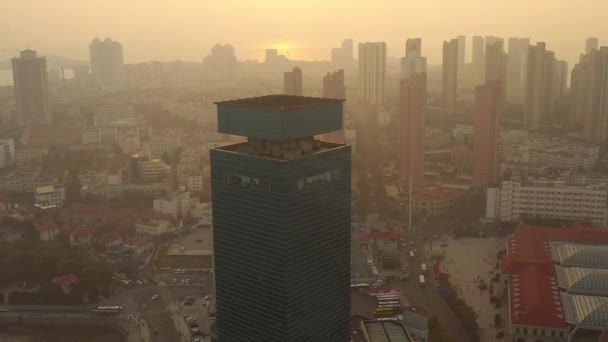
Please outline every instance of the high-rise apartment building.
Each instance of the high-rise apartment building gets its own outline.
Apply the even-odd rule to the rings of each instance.
[[[473,36],[472,41],[472,62],[473,76],[476,82],[483,82],[484,77],[485,65],[484,67],[485,59],[484,51],[485,45],[483,36]]]
[[[284,94],[287,95],[302,96],[302,72],[300,68],[296,67],[290,72],[284,72]]]
[[[96,37],[89,46],[91,71],[94,81],[99,85],[108,89],[114,90],[123,88],[125,84],[123,50],[122,44],[109,38],[102,41]]]
[[[211,49],[211,54],[204,58],[203,63],[206,73],[219,77],[221,79],[231,79],[236,76],[237,60],[233,46],[229,44],[224,45],[220,44],[215,44]]]
[[[500,119],[502,115],[502,105],[503,101],[501,98],[503,93],[501,80],[495,80],[485,83],[487,84],[477,86],[475,90],[475,118],[473,168],[473,186],[485,188],[497,182],[499,174],[499,156],[500,152],[499,147],[499,131]]]
[[[552,113],[554,101],[552,95],[555,65],[556,60],[554,53],[545,49],[545,43],[540,42],[533,46],[529,46],[526,74],[526,86],[524,92],[524,127],[529,130],[538,130],[541,126],[541,122],[549,120]]]
[[[575,107],[571,110],[574,114],[572,120],[576,123],[582,120],[583,124],[583,134],[585,141],[590,143],[601,144],[608,141],[608,47],[602,47],[598,50],[592,48],[588,53],[582,56],[579,63],[575,66],[572,72],[571,93],[571,104]]]
[[[554,81],[552,82],[553,86],[552,95],[553,102],[556,104],[560,102],[567,94],[568,89],[568,85],[567,81],[568,77],[568,62],[564,60],[556,60],[554,64],[553,79]]]
[[[15,93],[17,112],[17,122],[21,125],[49,124],[51,120],[48,92],[47,70],[46,57],[37,57],[37,52],[29,49],[20,52],[20,57],[12,58],[12,67]]]
[[[507,56],[504,50],[504,41],[502,38],[488,37],[486,38],[485,57],[485,83],[500,79],[501,85],[501,89],[506,89],[507,65]],[[502,98],[504,102],[504,97],[502,97]]]
[[[344,39],[342,42],[341,47],[342,55],[345,66],[351,66],[353,62],[354,57],[353,40],[351,39]]]
[[[417,56],[421,56],[421,49],[422,47],[421,38],[411,38],[406,40],[405,53],[406,57],[413,53],[417,54]]]
[[[587,53],[591,50],[598,50],[599,48],[599,42],[598,38],[592,37],[591,37],[586,40],[586,45],[585,52]]]
[[[568,125],[579,125],[583,122],[585,115],[584,116],[585,106],[585,89],[588,63],[584,63],[585,55],[582,55],[580,63],[575,64],[571,72],[570,83],[569,98],[570,108],[568,118]]]
[[[386,43],[382,42],[368,42],[364,43],[359,43],[358,56],[359,54],[359,102],[363,104],[378,105],[384,104],[385,96],[386,55]]]
[[[333,48],[331,50],[331,60],[334,66],[341,68],[349,68],[352,66],[354,58],[353,53],[353,39],[344,39],[341,44],[341,47]]]
[[[344,70],[341,69],[330,74],[329,71],[323,78],[323,97],[333,99],[345,99],[346,97],[345,93],[344,74]]]
[[[265,63],[267,64],[271,64],[276,62],[278,58],[278,50],[276,49],[266,49],[265,52]]]
[[[424,181],[424,156],[426,131],[425,118],[427,93],[426,86],[426,73],[416,73],[409,78],[400,80],[400,144],[399,148],[402,180],[402,184],[404,188],[408,188],[411,180],[413,185],[419,184]]]
[[[406,42],[406,53],[405,57],[401,58],[401,78],[404,79],[413,77],[416,73],[426,73],[426,57],[421,56],[421,38],[415,38],[413,39],[408,39]]]
[[[211,149],[211,175],[213,210],[217,325],[218,341],[285,341],[350,342],[350,218],[351,146],[314,140],[314,135],[342,129],[342,100],[271,95],[218,103],[218,132],[248,137],[247,142]]]
[[[453,115],[455,112],[457,97],[458,73],[458,40],[453,38],[450,42],[444,40],[443,47],[442,82],[442,109],[445,114],[449,115]]]
[[[458,43],[458,78],[462,80],[463,78],[464,80],[465,69],[466,47],[466,36],[461,35],[457,37]]]
[[[523,88],[523,74],[527,61],[527,55],[530,42],[529,38],[514,38],[512,37],[508,39],[508,51],[507,74],[507,86],[510,88]],[[505,93],[506,95],[506,89],[504,89]]]

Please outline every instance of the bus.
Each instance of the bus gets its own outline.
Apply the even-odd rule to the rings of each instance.
[[[392,304],[394,305],[378,305],[378,308],[381,309],[390,309],[398,312],[398,311],[401,307],[400,305],[396,305]]]
[[[394,301],[400,301],[400,298],[398,297],[387,297],[383,298],[377,298],[377,302],[381,302]]]
[[[357,289],[368,288],[370,287],[370,284],[366,283],[358,283],[356,284],[352,284],[349,286],[353,289]]]
[[[381,301],[383,302],[378,302],[378,305],[398,305],[402,304],[398,301]]]
[[[394,308],[378,308],[374,311],[374,315],[378,317],[382,317],[393,316],[395,311]]]
[[[382,300],[391,299],[399,300],[400,296],[398,295],[378,295],[380,296],[376,296],[377,301],[378,300]]]
[[[118,314],[122,311],[123,307],[121,306],[99,306],[95,309],[91,310],[91,312],[96,314],[103,315],[114,315]]]

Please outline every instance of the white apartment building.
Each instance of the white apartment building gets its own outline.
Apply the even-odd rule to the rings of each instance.
[[[35,201],[37,206],[42,208],[46,208],[51,207],[59,208],[63,206],[65,202],[65,189],[61,186],[57,186],[50,185],[46,186],[38,187],[35,190]]]
[[[154,199],[153,204],[154,211],[163,215],[174,217],[183,217],[189,213],[191,208],[190,197],[190,193],[187,191],[181,191],[166,195],[157,199]]]
[[[13,139],[6,139],[4,140],[0,140],[0,168],[4,168],[15,164],[15,145]]]
[[[150,221],[137,223],[135,225],[135,229],[137,233],[141,234],[154,236],[158,236],[171,230],[171,222],[167,220],[161,219],[151,219]]]
[[[508,181],[503,181],[500,188],[491,188],[487,190],[486,211],[486,217],[506,222],[517,222],[524,216],[549,219],[578,220],[586,220],[592,222],[593,226],[608,227],[608,213],[607,206],[608,192],[606,184],[588,185],[584,186],[576,185],[569,185],[563,180],[533,179],[523,180],[517,176]]]
[[[15,150],[15,162],[17,165],[21,165],[25,164],[31,160],[39,158],[44,156],[48,154],[48,149],[45,147],[21,147]]]

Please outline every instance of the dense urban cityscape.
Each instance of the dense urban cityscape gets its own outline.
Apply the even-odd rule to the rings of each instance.
[[[324,60],[290,58],[289,49],[271,44],[260,49],[261,60],[239,58],[239,46],[224,42],[209,46],[199,60],[125,62],[132,46],[121,43],[121,36],[94,36],[77,44],[88,53],[88,60],[50,54],[29,43],[0,62],[0,72],[10,76],[0,89],[0,342],[159,342],[170,341],[197,342],[379,342],[390,341],[461,342],[596,342],[608,341],[608,59],[607,35],[577,41],[579,58],[573,65],[549,40],[476,34],[445,36],[441,46],[428,45],[423,33],[411,35],[394,23],[404,38],[398,47],[381,40],[359,42],[353,32],[326,51]],[[442,51],[436,64],[430,62],[426,50]]]

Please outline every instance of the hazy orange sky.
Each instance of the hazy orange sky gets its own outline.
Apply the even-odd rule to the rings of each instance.
[[[423,38],[423,54],[427,55],[431,64],[440,63],[441,42],[460,34],[471,36],[476,34],[485,35],[530,37],[534,41],[546,41],[548,49],[556,51],[558,57],[573,62],[584,48],[584,38],[591,36],[599,37],[601,45],[608,45],[608,0],[579,0],[575,1],[555,0],[385,0],[305,0],[217,0],[0,0],[0,49],[3,55],[15,52],[25,47],[27,41],[32,48],[46,54],[58,54],[88,60],[88,44],[95,37],[110,37],[123,43],[125,59],[127,63],[151,60],[200,60],[208,53],[210,46],[217,42],[234,44],[239,59],[263,59],[263,49],[272,46],[289,46],[290,57],[294,59],[329,59],[329,49],[338,45],[343,38],[351,37],[356,41],[387,41],[390,56],[403,56],[405,38],[419,36]],[[470,39],[467,43],[467,60],[470,59]]]

